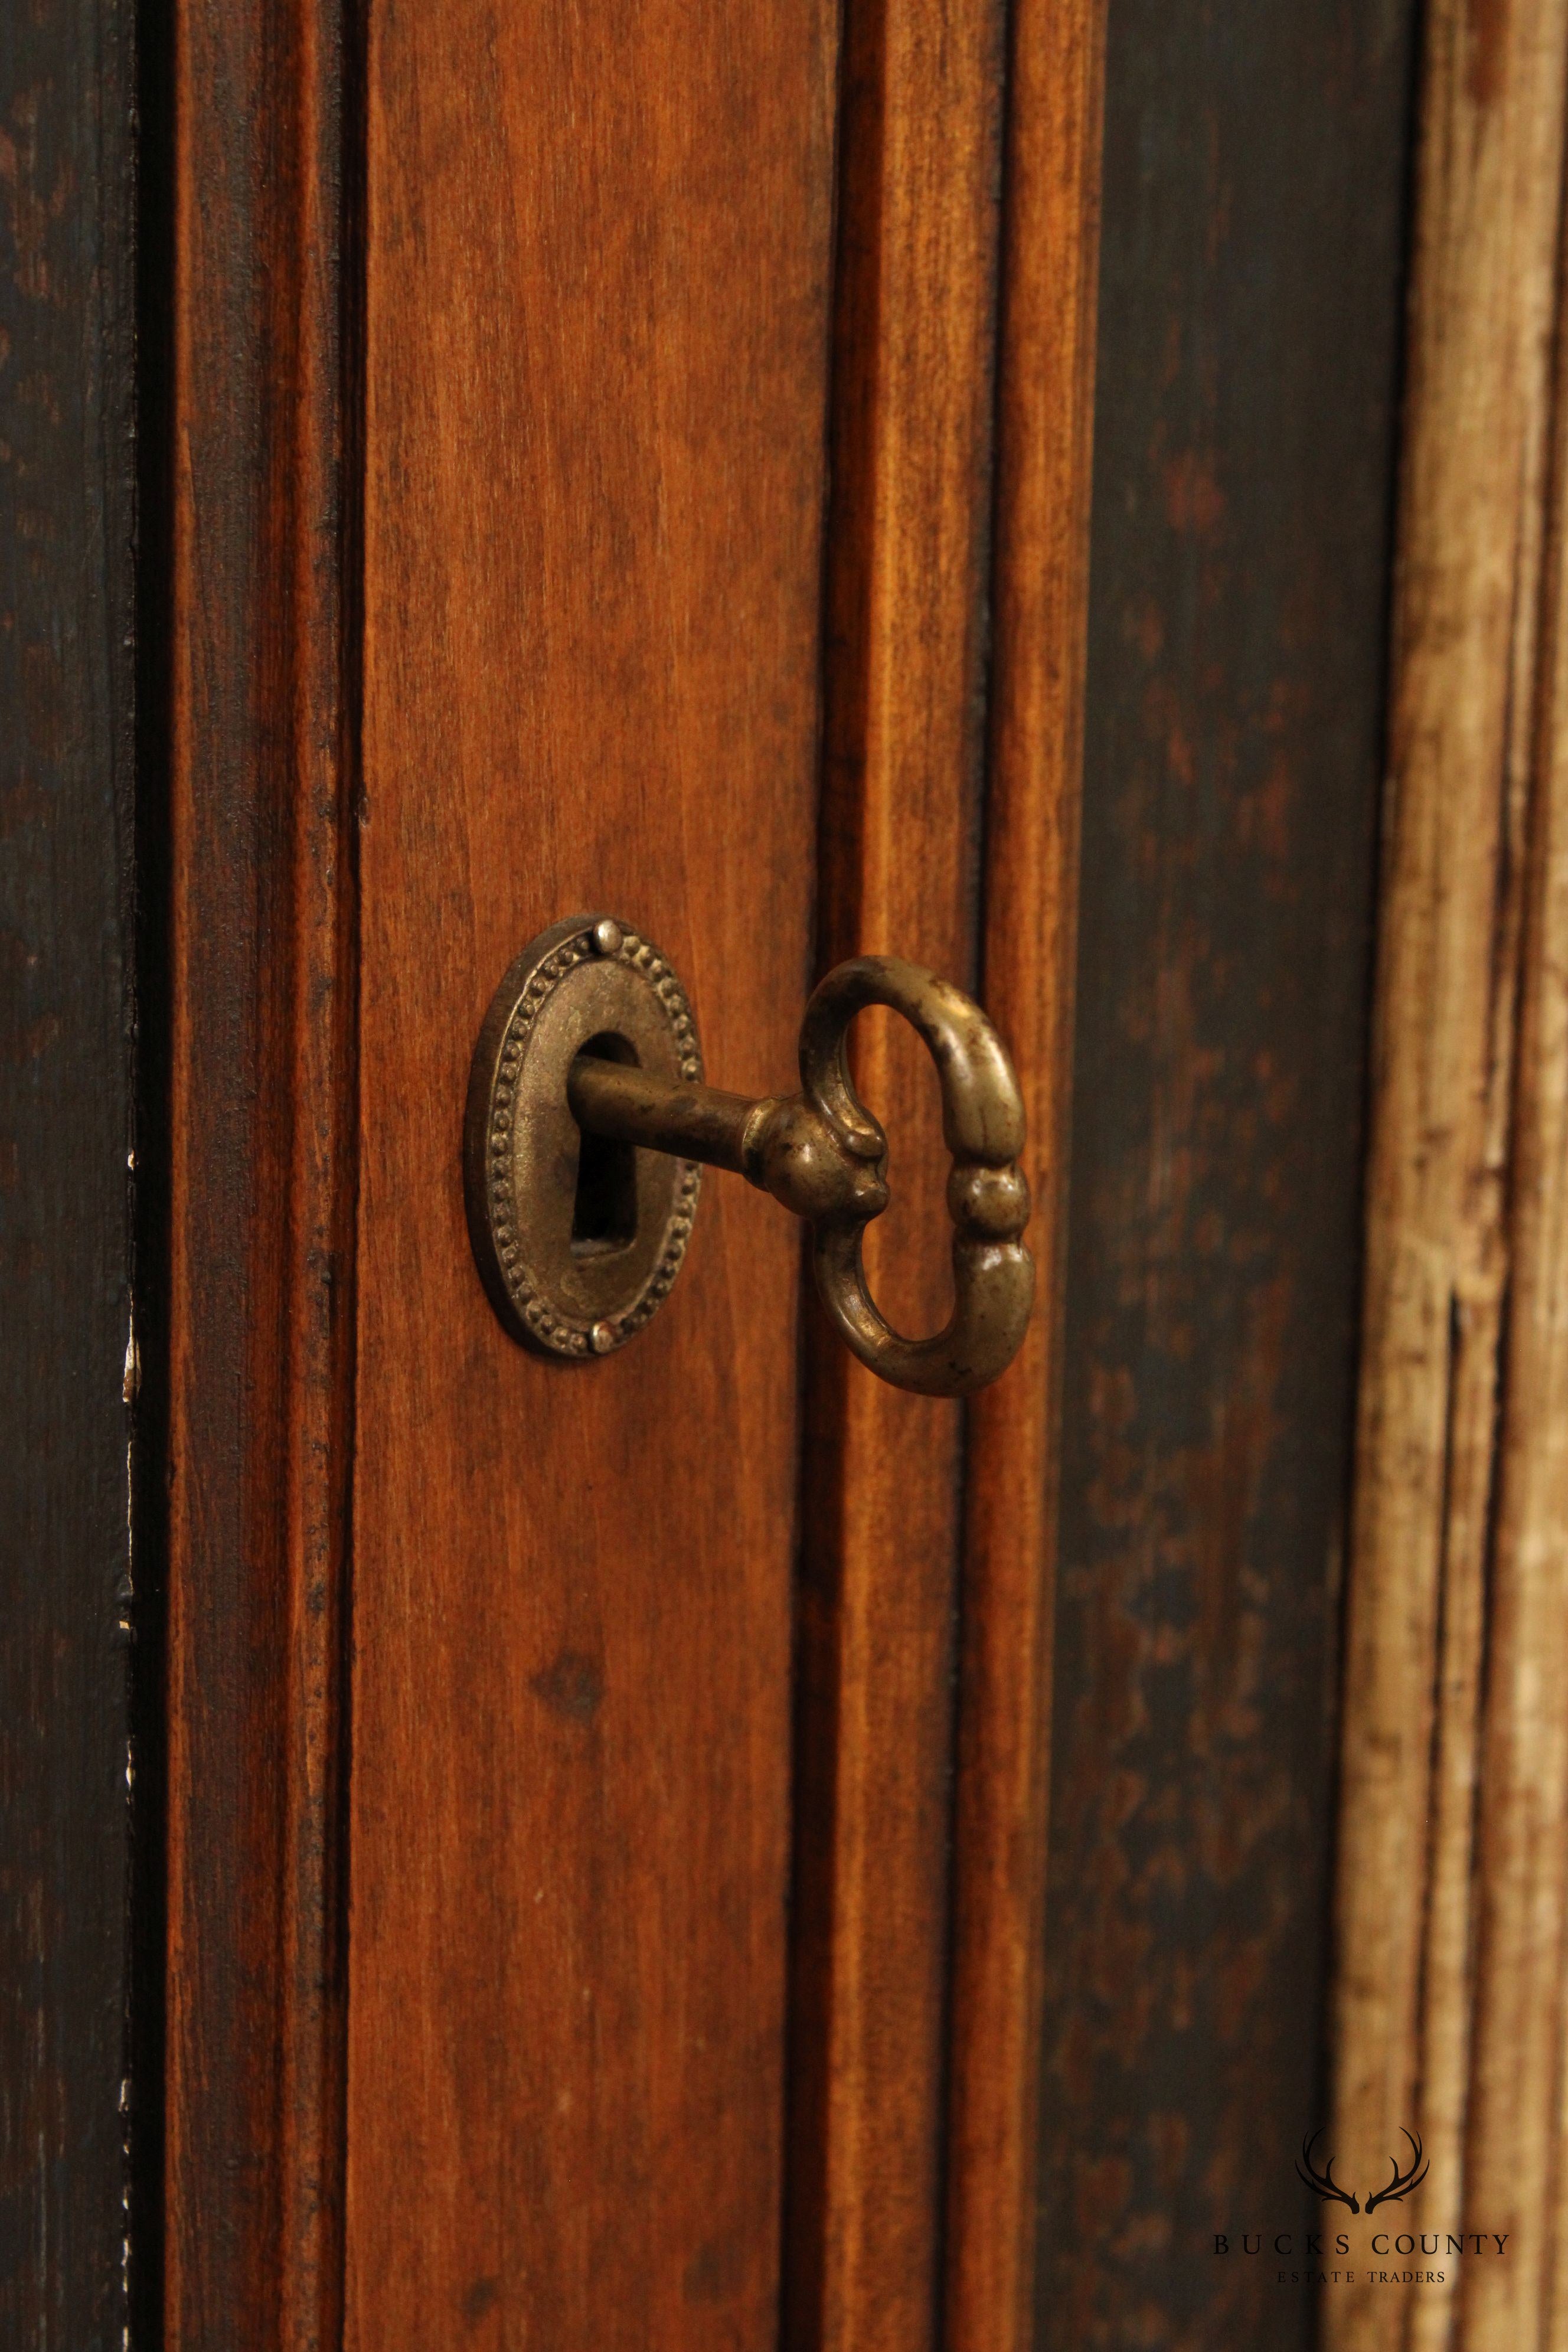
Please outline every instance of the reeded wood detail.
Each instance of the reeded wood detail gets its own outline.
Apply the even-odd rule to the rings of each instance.
[[[907,954],[974,986],[1014,1055],[1026,1095],[1040,1298],[1022,1358],[975,1408],[966,1516],[963,1425],[953,1404],[890,1394],[810,1333],[797,1757],[797,1851],[786,2341],[797,2352],[906,2352],[1027,2342],[1035,1985],[1046,1828],[1043,1798],[1056,1299],[1071,952],[1098,168],[1100,8],[999,8],[866,4],[846,11],[818,966],[856,952]],[[868,1021],[857,1044],[857,1086],[894,1139],[893,1206],[867,1240],[873,1295],[903,1329],[933,1330],[944,1320],[942,1154],[932,1087],[912,1040]],[[984,715],[994,695],[990,797]],[[994,594],[994,681],[985,625]]]
[[[989,756],[982,936],[982,998],[1011,1048],[1025,1094],[1038,1306],[1012,1373],[969,1407],[959,1680],[946,2229],[945,2352],[1026,2352],[1033,2342],[1039,2050],[1055,1571],[1093,405],[1104,21],[1101,1],[1018,0],[1012,21],[1005,159]]]
[[[1327,2296],[1326,2330],[1333,2352],[1506,2352],[1568,2344],[1553,2260],[1564,2137],[1559,2088],[1563,2008],[1564,1828],[1568,1826],[1568,1685],[1548,1662],[1562,1645],[1568,1537],[1563,1430],[1568,1366],[1563,1104],[1568,1089],[1564,681],[1563,439],[1552,455],[1550,354],[1560,302],[1559,248],[1568,10],[1557,0],[1481,12],[1445,2],[1430,17],[1425,73],[1378,981],[1357,1480],[1349,1577],[1334,2013],[1334,2149],[1345,2167],[1375,2177],[1407,2127],[1420,2134],[1430,2166],[1405,2227],[1510,2233],[1506,2261],[1447,2263],[1446,2283],[1412,2296],[1359,2285]]]
[[[853,0],[844,17],[826,613],[818,972],[856,953],[903,954],[972,988],[980,800],[1004,9],[993,0],[963,8]],[[962,1414],[955,1401],[894,1394],[850,1361],[813,1315],[809,1321],[796,1754],[796,1841],[785,2343],[795,2352],[922,2352],[938,2339],[953,1612],[960,1534]],[[861,1020],[853,1037],[858,1092],[897,1144],[889,1171],[894,1203],[867,1237],[869,1286],[889,1321],[917,1336],[940,1328],[949,1314],[942,1152],[931,1075],[917,1040],[885,1013]]]

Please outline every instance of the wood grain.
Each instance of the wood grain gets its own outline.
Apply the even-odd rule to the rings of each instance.
[[[1543,1773],[1540,1803],[1553,1806],[1554,1727],[1530,1721],[1519,1649],[1553,1588],[1539,1552],[1552,1457],[1540,1436],[1553,1392],[1550,1205],[1541,1168],[1513,1155],[1548,1148],[1541,1064],[1516,1094],[1521,961],[1531,891],[1534,965],[1549,954],[1550,852],[1550,807],[1531,829],[1531,772],[1568,28],[1559,0],[1490,14],[1443,5],[1426,29],[1380,942],[1356,1494],[1348,1591],[1334,2021],[1334,2141],[1343,2164],[1379,2176],[1405,2127],[1420,2132],[1430,2163],[1415,2221],[1445,2229],[1507,2227],[1474,2200],[1498,2194],[1496,2098],[1535,2137],[1508,2204],[1520,2223],[1512,2259],[1491,2288],[1458,2264],[1412,2307],[1362,2285],[1329,2300],[1327,2327],[1335,2352],[1396,2345],[1491,2347],[1533,2341],[1548,2217],[1541,2166],[1556,2125],[1513,2071],[1529,2041],[1518,2014],[1521,1886],[1533,1811],[1517,1786],[1521,1769]],[[1535,1055],[1550,1054],[1540,969],[1525,987]],[[1478,1965],[1489,2038],[1484,2057],[1471,2032]],[[1466,2141],[1490,2151],[1486,2171],[1471,2172]],[[1530,1259],[1514,1266],[1516,1219]]]
[[[9,11],[0,40],[0,2342],[55,2352],[117,2344],[125,2320],[127,1910],[132,1832],[129,1671],[134,1609],[127,1523],[127,1349],[131,1326],[132,992],[133,346],[131,16],[117,0]],[[141,2247],[149,2217],[139,2204],[132,2215]]]
[[[1063,1348],[1079,833],[1087,621],[1104,19],[1097,0],[1073,8],[1020,0],[1010,25],[998,382],[994,566],[982,940],[984,1002],[1010,1044],[1026,1097],[1039,1305],[1019,1361],[969,1406],[954,1818],[944,2345],[949,2352],[1025,2352],[1034,2340],[1036,2195],[1051,1665]]]
[[[1307,2352],[1316,2315],[1268,2264],[1215,2260],[1211,2232],[1315,2226],[1291,2158],[1319,2110],[1333,1782],[1334,1603],[1351,1471],[1363,1066],[1384,709],[1413,10],[1288,0],[1249,10],[1117,0],[1108,42],[1052,1776],[1037,2339],[1041,2352],[1258,2347]]]
[[[182,3],[175,12],[172,383],[173,550],[168,601],[169,942],[167,2139],[164,2341],[173,2352],[310,2352],[336,2341],[341,2305],[342,1958],[338,1895],[342,1633],[352,1337],[353,929],[352,498],[352,298],[341,264],[353,177],[343,170],[344,28],[336,6]]]
[[[1465,2267],[1456,2341],[1467,2352],[1531,2344],[1554,2352],[1568,2344],[1562,2228],[1568,2126],[1562,2100],[1568,2021],[1568,1686],[1551,1666],[1568,1622],[1568,381],[1558,348],[1553,463],[1546,509],[1547,565],[1520,950],[1519,1025],[1509,1167],[1508,1308],[1496,1445],[1498,1503],[1486,1615],[1485,1697],[1479,1749],[1473,2063],[1466,2131],[1464,2199],[1467,2227],[1508,2232],[1514,2259]]]
[[[796,1236],[770,1200],[721,1178],[706,1186],[687,1266],[667,1307],[625,1353],[584,1368],[530,1357],[505,1335],[479,1287],[463,1224],[458,1147],[468,1058],[491,990],[528,938],[574,908],[608,907],[659,941],[689,987],[712,1079],[752,1091],[787,1082],[809,973],[836,42],[825,0],[503,11],[479,0],[404,0],[373,14],[369,65],[365,755],[346,2340],[365,2352],[408,2341],[761,2351],[777,2334],[790,1752],[788,1704],[797,1452]]]
[[[829,521],[819,969],[855,952],[895,952],[973,986],[982,776],[1004,17],[1001,6],[855,0],[845,14],[833,373],[833,504]],[[808,1359],[800,1639],[786,2342],[805,2352],[914,2352],[937,2341],[940,2319],[955,1579],[961,1537],[961,1406],[893,1391],[847,1358],[812,1306]],[[889,1320],[913,1334],[940,1328],[952,1301],[944,1158],[933,1077],[914,1034],[889,1017],[860,1024],[857,1081],[889,1131],[895,1205],[867,1236],[870,1284]]]

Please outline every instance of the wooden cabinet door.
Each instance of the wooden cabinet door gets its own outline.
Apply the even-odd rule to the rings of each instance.
[[[171,84],[176,289],[164,355],[172,392],[169,1824],[165,2325],[169,2346],[734,2347],[1008,2347],[1026,2341],[1047,1535],[1080,649],[1098,55],[1094,5],[972,5],[497,8],[485,0],[374,0],[366,12],[181,0]],[[813,978],[852,951],[909,955],[981,992],[1016,1052],[1027,1097],[1041,1307],[1020,1361],[974,1407],[886,1390],[841,1354],[804,1286],[793,1221],[736,1179],[709,1179],[682,1278],[646,1331],[605,1361],[562,1364],[515,1345],[482,1290],[465,1231],[459,1142],[468,1061],[491,991],[531,936],[578,910],[610,910],[660,943],[690,992],[712,1081],[755,1093],[786,1087]],[[890,1129],[898,1201],[872,1250],[872,1277],[895,1320],[934,1328],[949,1282],[936,1091],[913,1036],[866,1019],[859,1079]]]
[[[1554,1243],[1563,387],[1552,373],[1567,8],[1121,0],[1109,44],[1081,874],[1075,877],[1098,68],[1090,0],[469,6],[465,0],[36,0],[0,42],[0,2339],[68,2351],[623,2343],[1058,2351],[1452,2334],[1474,2352],[1563,2316],[1551,2260],[1563,1722],[1531,1675],[1561,1610]],[[523,1355],[488,1307],[462,1225],[460,1153],[467,1057],[500,970],[542,924],[608,905],[674,956],[719,1084],[784,1087],[814,976],[861,947],[921,957],[981,994],[1013,1046],[1027,1094],[1041,1304],[1020,1360],[967,1408],[881,1387],[826,1332],[782,1211],[716,1175],[674,1296],[624,1353],[574,1367]],[[1315,2127],[1362,2189],[1419,2127],[1428,2219],[1509,2233],[1509,2256],[1394,2298],[1331,2280],[1318,2307],[1262,2251],[1318,2220],[1295,2157]],[[931,1075],[909,1034],[868,1013],[858,1075],[893,1134],[894,1206],[871,1237],[876,1296],[910,1329],[941,1319],[948,1240]],[[1068,1030],[1073,1029],[1072,1281],[1061,1280]],[[1367,1202],[1360,1462],[1351,1496],[1363,1175]],[[1376,849],[1392,612],[1391,782]],[[1459,1106],[1434,1147],[1423,1070]]]

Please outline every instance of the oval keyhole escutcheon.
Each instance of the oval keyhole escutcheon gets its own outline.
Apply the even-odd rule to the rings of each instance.
[[[701,1178],[698,1163],[581,1131],[568,1103],[567,1074],[582,1051],[668,1080],[697,1085],[703,1066],[690,1008],[669,963],[649,941],[609,918],[584,915],[556,924],[535,939],[509,969],[489,1009],[471,1065],[465,1128],[465,1199],[474,1255],[492,1302],[512,1336],[550,1355],[581,1359],[611,1353],[644,1326],[669,1291],[684,1256]]]
[[[817,1291],[846,1345],[877,1376],[916,1393],[963,1395],[997,1378],[1018,1351],[1032,1311],[1035,1267],[1023,1238],[1030,1210],[1022,1094],[1005,1046],[981,1007],[941,975],[898,957],[865,955],[837,964],[812,991],[799,1033],[800,1093],[751,1097],[704,1086],[691,1012],[673,971],[653,945],[611,917],[574,918],[542,935],[510,969],[489,1013],[471,1070],[466,1135],[467,1209],[479,1266],[509,1328],[530,1343],[567,1357],[609,1353],[647,1321],[672,1286],[687,1246],[702,1162],[736,1172],[811,1224]],[[849,1022],[873,1003],[899,1012],[923,1039],[938,1072],[948,1153],[953,1308],[941,1331],[912,1340],[888,1325],[868,1290],[862,1255],[863,1228],[888,1206],[887,1137],[856,1094],[846,1053]]]

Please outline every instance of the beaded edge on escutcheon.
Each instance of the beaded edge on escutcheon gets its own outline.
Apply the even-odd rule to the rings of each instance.
[[[634,1304],[616,1315],[587,1324],[569,1322],[546,1302],[528,1276],[519,1239],[511,1139],[511,1111],[527,1038],[544,1003],[571,971],[586,961],[616,960],[645,976],[671,1024],[683,1082],[700,1084],[703,1068],[689,1005],[670,964],[649,941],[605,917],[556,947],[531,976],[509,1019],[491,1087],[487,1136],[489,1216],[492,1244],[509,1299],[530,1335],[552,1352],[579,1359],[607,1354],[625,1344],[650,1319],[674,1284],[687,1249],[702,1175],[699,1163],[681,1160],[665,1248]]]

